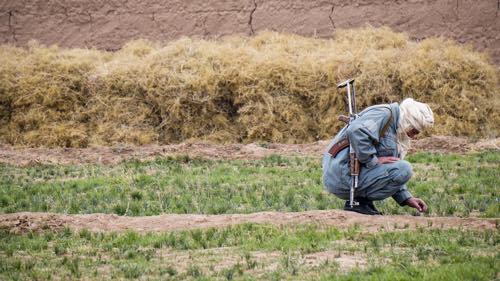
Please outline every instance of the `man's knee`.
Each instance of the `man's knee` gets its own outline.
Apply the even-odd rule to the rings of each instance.
[[[393,179],[394,183],[401,185],[405,184],[409,181],[413,174],[411,164],[404,160],[402,160],[397,162],[396,170],[395,171],[395,175]]]

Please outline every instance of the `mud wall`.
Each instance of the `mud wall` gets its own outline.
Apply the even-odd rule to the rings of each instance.
[[[495,63],[500,64],[500,0],[366,0],[341,1],[337,0],[322,1],[276,0],[193,0],[189,1],[175,0],[162,1],[117,0],[106,1],[88,0],[0,0],[0,43],[9,43],[21,46],[33,38],[45,44],[56,44],[67,47],[96,47],[102,49],[115,50],[131,39],[143,38],[159,41],[171,40],[183,36],[197,36],[209,38],[232,34],[252,34],[265,29],[295,33],[308,36],[329,37],[335,29],[358,27],[368,24],[375,26],[387,25],[397,31],[405,31],[414,39],[422,39],[431,36],[444,36],[462,43],[469,43],[479,50],[488,52]]]

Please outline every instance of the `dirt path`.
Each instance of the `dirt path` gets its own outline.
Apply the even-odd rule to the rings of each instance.
[[[315,223],[343,228],[359,224],[363,229],[368,231],[410,229],[418,227],[445,228],[456,228],[482,230],[497,228],[498,219],[461,218],[453,217],[419,217],[398,215],[394,216],[367,216],[339,210],[329,210],[327,211],[285,212],[264,212],[248,214],[213,215],[200,215],[192,214],[180,215],[174,214],[143,217],[129,217],[105,214],[70,215],[48,213],[34,213],[26,212],[0,215],[0,228],[16,233],[31,231],[38,231],[46,229],[59,230],[67,226],[74,230],[87,229],[94,232],[121,231],[131,230],[147,232],[161,232],[188,229],[218,227],[224,227],[244,223],[267,223],[276,225],[304,223]]]
[[[330,141],[319,141],[311,144],[267,144],[263,145],[251,144],[232,144],[224,145],[197,143],[186,143],[170,145],[124,146],[87,148],[82,149],[74,148],[16,148],[6,145],[0,145],[0,163],[22,166],[38,164],[86,164],[90,163],[105,164],[115,164],[129,159],[147,160],[165,156],[186,155],[211,159],[259,159],[273,154],[286,155],[299,155],[320,156]],[[414,141],[412,151],[423,151],[463,153],[488,149],[495,150],[500,150],[500,138],[481,140],[477,142],[471,142],[465,138],[440,136],[435,136]]]

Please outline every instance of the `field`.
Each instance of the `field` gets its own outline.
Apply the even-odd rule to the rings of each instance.
[[[80,48],[68,49],[31,42],[23,47],[0,45],[0,280],[386,280],[500,280],[500,208],[499,69],[486,54],[444,38],[427,38],[415,41],[406,34],[369,26],[351,30],[336,29],[328,39],[265,31],[248,37],[239,35],[208,39],[183,37],[169,42],[131,41],[116,51]],[[374,104],[398,102],[407,97],[429,104],[434,113],[435,125],[415,142],[408,159],[413,165],[414,175],[407,188],[429,204],[426,215],[398,205],[391,199],[375,203],[385,216],[366,216],[341,210],[345,202],[322,190],[321,154],[330,139],[344,124],[336,118],[345,111],[345,102],[336,84],[348,77],[355,77],[358,109]],[[9,11],[9,29],[14,12]]]
[[[285,153],[235,159],[228,157],[196,157],[176,154],[107,164],[77,163],[73,164],[43,163],[20,166],[4,163],[0,167],[0,280],[87,279],[206,280],[494,280],[500,273],[498,221],[500,211],[498,202],[500,182],[497,175],[500,164],[500,154],[497,149],[467,153],[415,152],[407,159],[413,164],[415,174],[408,188],[424,200],[431,206],[428,214],[417,217],[411,209],[397,206],[392,199],[377,203],[377,207],[390,216],[371,217],[338,211],[344,203],[322,190],[320,159],[317,153]]]
[[[291,211],[322,210],[341,207],[342,202],[322,192],[321,167],[317,157],[287,157],[272,155],[259,160],[213,160],[184,156],[161,158],[146,162],[132,161],[112,166],[96,165],[40,165],[28,167],[2,166],[0,201],[0,211],[6,213],[25,211],[74,214],[109,213],[131,216],[149,216],[165,213],[188,214],[211,214],[248,213],[264,211]],[[496,202],[498,195],[498,180],[497,176],[500,154],[488,152],[466,155],[446,155],[421,153],[410,156],[409,161],[413,162],[416,174],[407,187],[415,193],[425,197],[431,206],[430,214],[442,216],[453,215],[467,216],[472,212],[479,212],[480,216],[495,217],[499,212]],[[380,208],[387,214],[399,214],[404,210],[392,201],[381,203]]]

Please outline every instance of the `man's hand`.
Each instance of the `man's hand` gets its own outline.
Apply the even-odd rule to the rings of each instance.
[[[388,156],[384,156],[382,157],[378,157],[378,164],[394,163],[395,162],[399,161],[400,159],[396,157]]]
[[[409,198],[411,199],[407,199],[404,203],[409,206],[416,209],[420,212],[425,212],[429,209],[428,208],[425,202],[422,200],[418,198]]]

